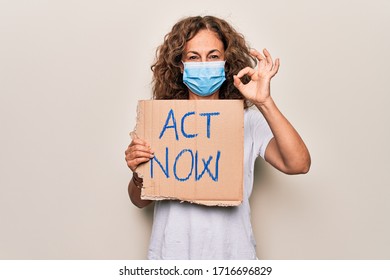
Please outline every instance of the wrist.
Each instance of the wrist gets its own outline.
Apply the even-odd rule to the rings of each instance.
[[[253,102],[254,105],[262,112],[266,112],[270,110],[274,107],[275,107],[275,104],[271,96],[269,96],[269,97],[264,100],[263,100],[259,102]]]

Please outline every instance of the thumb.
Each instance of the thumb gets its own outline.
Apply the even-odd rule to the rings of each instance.
[[[140,139],[139,138],[135,131],[131,131],[129,134],[132,140],[136,139]]]

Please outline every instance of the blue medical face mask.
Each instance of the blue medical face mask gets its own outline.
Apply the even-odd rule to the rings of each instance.
[[[211,95],[218,90],[226,79],[225,74],[224,65],[225,67],[225,61],[213,61],[211,62],[183,62],[184,66],[183,79],[184,84],[194,93],[198,95],[203,97]]]

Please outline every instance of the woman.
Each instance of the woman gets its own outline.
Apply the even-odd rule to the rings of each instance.
[[[255,243],[251,225],[249,199],[253,186],[253,175],[255,158],[259,155],[277,169],[287,174],[298,174],[307,173],[310,167],[310,155],[299,134],[277,108],[270,94],[270,82],[279,69],[279,59],[273,60],[269,52],[264,49],[262,53],[248,48],[242,35],[236,32],[226,21],[211,16],[186,18],[175,24],[170,32],[165,37],[164,42],[157,50],[155,63],[152,67],[153,74],[153,99],[187,99],[192,100],[245,99],[244,130],[244,201],[239,207],[210,207],[175,201],[159,201],[155,203],[154,220],[148,255],[148,259],[256,259]],[[153,150],[143,139],[135,138],[130,144],[125,153],[128,167],[134,172],[139,164],[146,162],[153,157]],[[152,201],[140,200],[140,191],[143,181],[134,173],[128,189],[131,202],[141,208],[149,205]],[[251,104],[255,106],[258,110],[250,108]]]

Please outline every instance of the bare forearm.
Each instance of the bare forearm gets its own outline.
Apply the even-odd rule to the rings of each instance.
[[[141,197],[141,190],[142,182],[140,183],[135,184],[134,178],[132,178],[129,183],[128,188],[128,192],[130,199],[133,204],[139,208],[141,208],[145,207],[151,203],[153,201],[149,200],[142,200]]]
[[[279,110],[271,97],[270,97],[268,101],[260,105],[256,105],[259,110],[260,110],[267,121],[274,135],[274,140],[276,148],[274,154],[266,153],[266,160],[282,171],[289,174],[307,173],[310,167],[311,161],[309,152],[301,137],[295,129]]]

